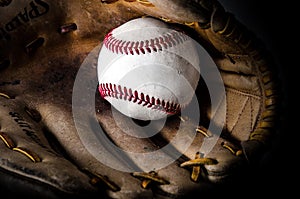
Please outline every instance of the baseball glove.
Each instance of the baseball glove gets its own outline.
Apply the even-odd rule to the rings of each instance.
[[[276,68],[268,52],[255,35],[236,19],[234,15],[227,12],[220,3],[214,0],[193,1],[189,0],[88,0],[55,0],[0,0],[0,155],[0,187],[8,193],[23,196],[50,198],[78,198],[92,196],[107,198],[134,199],[139,198],[179,198],[214,192],[217,187],[246,178],[252,169],[256,167],[264,154],[268,151],[276,134],[276,122],[280,104],[277,73]],[[200,117],[197,122],[183,112],[179,115],[168,117],[158,134],[146,138],[136,137],[131,135],[145,133],[143,128],[151,124],[151,128],[155,128],[156,122],[132,120],[112,108],[108,102],[101,98],[97,90],[97,57],[105,35],[114,28],[128,21],[140,17],[152,17],[183,31],[199,43],[207,52],[208,60],[212,60],[222,81],[221,90],[214,86],[215,76],[210,76],[214,71],[214,67],[203,70],[196,93]],[[158,164],[167,159],[173,160],[162,166]],[[146,155],[156,151],[160,152],[158,156]],[[125,129],[130,129],[133,134],[129,135]],[[132,123],[141,128],[131,128]],[[186,110],[194,110],[193,104]],[[187,142],[189,147],[183,147]]]

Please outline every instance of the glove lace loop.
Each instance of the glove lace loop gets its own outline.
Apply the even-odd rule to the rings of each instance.
[[[134,177],[142,179],[142,185],[141,183],[142,188],[146,189],[147,188],[153,183],[161,185],[171,184],[168,181],[158,175],[158,173],[154,171],[150,171],[149,173],[143,172],[133,172],[132,175]]]
[[[180,164],[180,167],[192,167],[191,180],[195,182],[196,182],[199,180],[202,168],[205,165],[214,165],[218,163],[217,160],[210,158],[205,158],[203,154],[199,152],[197,152],[195,156],[195,159],[189,160],[184,162]]]
[[[106,176],[101,175],[97,173],[92,173],[88,171],[87,172],[92,176],[90,182],[93,185],[98,185],[103,184],[108,187],[108,188],[114,192],[120,191],[121,189],[118,185],[113,182]]]
[[[6,98],[7,99],[11,99],[11,98],[8,94],[2,93],[0,91],[0,97]]]
[[[3,132],[0,131],[0,138],[8,148],[14,151],[19,152],[29,158],[32,162],[36,163],[37,162],[41,162],[41,159],[37,154],[30,150],[23,147],[17,147],[15,143],[11,137],[7,134]]]

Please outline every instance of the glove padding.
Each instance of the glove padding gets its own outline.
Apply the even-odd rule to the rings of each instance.
[[[217,184],[228,182],[238,175],[246,175],[265,152],[275,133],[276,113],[279,106],[275,66],[262,45],[251,32],[236,20],[232,14],[226,12],[217,1],[184,1],[174,0],[158,1],[154,0],[144,1],[127,0],[121,1],[55,1],[39,0],[23,1],[1,1],[0,44],[0,139],[1,159],[0,164],[1,186],[18,193],[47,198],[85,197],[93,195],[127,199],[142,198],[179,198],[190,194],[190,192],[205,193]],[[124,129],[128,128],[128,118],[116,111],[112,115],[112,107],[104,100],[100,98],[96,90],[97,84],[96,70],[98,53],[105,34],[112,29],[132,19],[145,16],[154,17],[183,30],[204,47],[217,65],[224,83],[226,94],[226,104],[220,104],[220,108],[226,106],[226,119],[224,127],[218,120],[221,114],[218,110],[212,111],[206,82],[200,81],[196,93],[198,98],[201,115],[201,121],[193,121],[183,115],[169,118],[159,134],[147,139],[135,138],[125,133]],[[162,148],[176,136],[179,127],[188,134],[196,134],[189,148],[183,151],[181,146],[185,140],[172,145],[172,151],[178,151],[182,156],[165,167],[150,171],[142,168],[155,168],[153,160],[130,163],[136,166],[136,172],[125,172],[112,168],[95,158],[78,132],[87,129],[92,130],[85,133],[87,137],[95,133],[91,124],[97,121],[110,141],[121,149],[142,154]],[[85,77],[91,81],[80,83],[95,96],[83,96],[80,102],[90,102],[89,97],[95,97],[95,110],[90,110],[73,104],[78,71],[83,69]],[[199,151],[200,146],[208,140],[217,138],[216,143],[211,151]],[[115,154],[106,158],[112,158],[116,165],[128,165],[128,158]],[[89,118],[80,124],[74,113],[74,107]],[[223,129],[220,137],[209,130],[210,124]],[[170,157],[174,155],[166,151],[166,156]],[[122,123],[122,129],[117,121]],[[91,141],[90,145],[96,144]]]

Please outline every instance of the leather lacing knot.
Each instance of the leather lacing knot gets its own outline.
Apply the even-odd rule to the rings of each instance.
[[[199,180],[201,172],[201,167],[203,167],[205,165],[214,165],[218,163],[217,160],[210,158],[206,158],[202,156],[204,155],[199,152],[197,152],[195,156],[195,159],[189,160],[180,164],[180,167],[192,167],[192,171],[191,178],[192,181],[197,182]]]
[[[222,141],[221,146],[229,150],[233,155],[238,156],[242,156],[243,154],[243,153],[241,148],[234,145],[228,142],[223,142]]]
[[[114,192],[120,191],[121,189],[116,183],[112,181],[106,176],[93,172],[92,172],[87,169],[82,169],[89,175],[90,179],[90,183],[95,186],[99,186],[101,187],[103,185],[107,187],[110,190]]]
[[[213,165],[218,164],[218,161],[217,160],[212,158],[204,157],[204,154],[198,152],[195,154],[195,158],[184,162],[180,164],[180,167],[185,168],[192,168],[191,179],[191,180],[195,182],[199,181],[201,174],[202,167],[206,165]],[[221,146],[230,151],[233,155],[237,156],[241,156],[243,154],[241,149],[238,147],[228,142],[223,142],[222,141]],[[209,131],[209,130],[202,126],[198,126],[195,131],[203,135],[204,137],[208,138],[213,136],[212,132]]]
[[[154,183],[154,184],[163,185],[170,184],[169,181],[168,181],[162,177],[159,176],[157,172],[153,171],[148,172],[150,173],[144,172],[134,172],[133,171],[132,176],[138,178],[142,180],[141,186],[145,189],[149,187],[150,185]]]

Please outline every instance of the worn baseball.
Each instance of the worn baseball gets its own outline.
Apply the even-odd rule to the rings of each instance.
[[[97,69],[100,95],[112,105],[116,109],[127,116],[135,119],[144,120],[158,120],[175,114],[179,114],[191,101],[194,95],[200,76],[200,60],[197,46],[197,42],[181,31],[173,28],[168,24],[160,20],[152,18],[138,18],[127,22],[114,29],[106,35],[98,57],[98,67]]]

